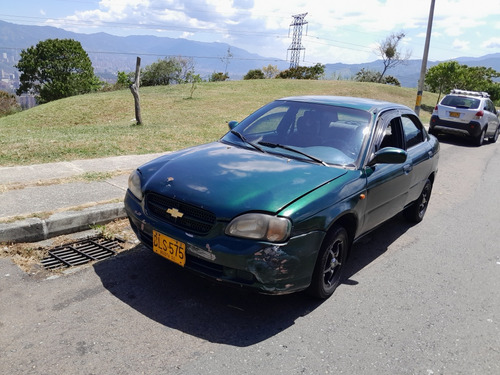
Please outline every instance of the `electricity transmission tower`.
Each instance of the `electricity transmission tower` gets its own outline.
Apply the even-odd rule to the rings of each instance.
[[[304,21],[305,16],[309,13],[304,13],[302,14],[293,15],[294,19],[290,26],[293,26],[293,38],[292,43],[288,49],[291,53],[290,62],[290,68],[295,68],[299,66],[299,63],[301,50],[305,50],[301,43],[303,25],[305,25],[309,22]]]

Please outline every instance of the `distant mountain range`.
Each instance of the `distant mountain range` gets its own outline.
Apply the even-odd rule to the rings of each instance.
[[[141,57],[141,66],[144,67],[166,56],[174,56],[191,57],[195,64],[195,72],[205,79],[213,73],[227,71],[232,80],[241,79],[250,69],[259,69],[270,64],[275,65],[281,70],[289,68],[289,62],[275,58],[264,57],[224,43],[206,43],[173,38],[150,36],[134,36],[120,37],[105,33],[85,34],[74,33],[56,27],[21,25],[0,21],[0,79],[3,83],[17,80],[17,71],[13,66],[17,63],[21,50],[35,45],[40,41],[48,39],[73,39],[80,42],[92,61],[95,73],[103,79],[115,81],[117,71],[134,72],[137,55]],[[380,71],[384,65],[380,60],[367,63],[357,64],[327,63],[325,67],[326,78],[351,79],[361,68]],[[404,87],[416,87],[420,72],[421,60],[409,60],[406,64],[395,67],[387,73],[397,78]],[[477,58],[459,58],[454,60],[470,66],[485,66],[500,71],[500,52]],[[436,61],[427,63],[429,67],[440,63]]]
[[[396,77],[400,82],[403,87],[417,88],[422,63],[422,59],[414,60],[410,60],[387,71],[387,74]],[[333,76],[347,79],[353,76],[363,68],[368,70],[381,71],[383,67],[381,59],[373,62],[358,64],[344,64],[340,63],[332,64],[325,64],[326,78]],[[457,61],[461,64],[469,66],[481,66],[490,67],[500,72],[500,53],[491,54],[476,58],[472,57],[461,57],[453,60]],[[440,63],[442,61],[428,61],[427,67],[429,68]]]

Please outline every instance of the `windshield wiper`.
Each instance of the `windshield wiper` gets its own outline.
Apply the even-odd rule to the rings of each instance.
[[[231,130],[230,132],[235,135],[245,143],[250,145],[254,148],[263,153],[265,153],[265,152],[262,148],[251,142],[246,139],[242,134],[235,130]]]
[[[329,165],[322,160],[313,156],[296,149],[295,148],[284,145],[266,142],[258,142],[258,144],[268,147],[273,148],[281,148],[304,156],[316,162],[325,165],[323,166],[327,166]]]

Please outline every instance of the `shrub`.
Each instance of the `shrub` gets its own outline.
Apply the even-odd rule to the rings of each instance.
[[[15,95],[0,90],[0,117],[6,116],[17,112],[21,110],[20,106],[17,102]]]

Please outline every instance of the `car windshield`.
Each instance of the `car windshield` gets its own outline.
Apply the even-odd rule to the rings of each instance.
[[[233,143],[245,143],[257,151],[275,153],[288,157],[326,164],[350,167],[355,167],[359,159],[363,143],[369,130],[371,118],[371,112],[345,107],[321,104],[279,100],[265,106],[249,116],[223,137],[221,141]]]
[[[456,96],[449,95],[444,97],[441,103],[442,105],[451,106],[458,108],[467,109],[478,109],[480,104],[480,99],[472,98],[468,97]]]

